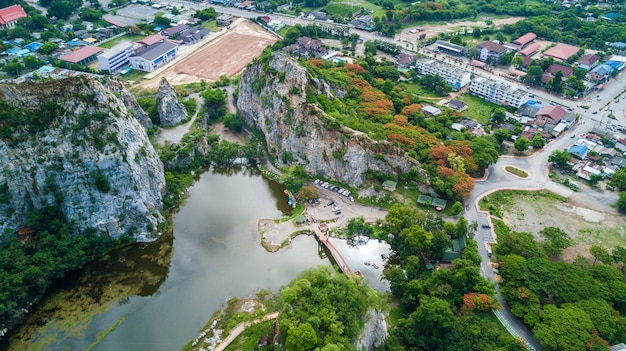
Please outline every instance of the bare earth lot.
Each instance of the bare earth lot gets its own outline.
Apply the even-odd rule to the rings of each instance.
[[[174,74],[183,74],[188,75],[190,79],[197,81],[201,79],[213,81],[219,80],[221,75],[225,75],[231,77],[244,69],[253,59],[261,54],[264,48],[275,43],[278,39],[270,33],[250,21],[245,21],[233,27],[228,32],[171,68]]]
[[[591,257],[588,253],[589,247],[596,244],[610,249],[618,245],[624,245],[626,241],[626,229],[624,218],[615,211],[591,209],[582,207],[573,202],[561,202],[555,199],[524,195],[517,195],[512,199],[511,203],[501,210],[504,216],[504,221],[513,231],[524,232],[529,232],[535,235],[538,240],[543,240],[537,233],[542,229],[549,226],[559,227],[568,233],[577,245],[569,248],[564,252],[561,258],[570,262],[579,254],[584,256]]]
[[[276,42],[278,38],[253,22],[246,20],[236,20],[230,30],[222,29],[224,33],[181,60],[175,63],[154,78],[140,82],[139,87],[146,90],[153,90],[157,88],[161,78],[165,77],[172,85],[179,85],[202,81],[218,81],[221,75],[231,77],[241,72],[252,60],[260,55],[265,47]]]

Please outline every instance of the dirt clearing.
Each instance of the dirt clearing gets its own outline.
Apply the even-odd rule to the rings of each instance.
[[[138,83],[139,87],[146,90],[157,89],[161,78],[165,77],[172,85],[179,85],[202,81],[218,81],[221,75],[225,75],[229,78],[241,72],[252,60],[260,55],[264,48],[276,42],[278,38],[253,22],[247,20],[235,21],[230,30],[222,28],[226,32],[221,35],[174,64],[155,77]]]
[[[489,198],[489,204],[499,209],[504,221],[512,231],[533,233],[538,241],[544,240],[538,233],[545,227],[558,227],[567,232],[577,245],[565,251],[562,259],[571,261],[578,253],[589,257],[588,248],[592,245],[600,245],[610,250],[616,246],[623,246],[626,242],[626,229],[624,218],[615,211],[603,211],[583,207],[571,201],[563,201],[553,196],[547,196],[540,193],[528,193],[504,196],[500,195],[497,199]]]

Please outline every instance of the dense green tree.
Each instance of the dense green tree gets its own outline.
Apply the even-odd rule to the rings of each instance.
[[[621,269],[623,273],[626,267],[626,248],[624,247],[618,246],[613,249],[613,250],[611,255],[615,263],[621,263],[622,265]],[[0,203],[2,203],[1,200]]]
[[[199,95],[204,99],[204,105],[206,109],[210,119],[214,119],[213,120],[222,118],[226,113],[227,96],[225,91],[220,89],[208,89],[203,92]]]
[[[434,297],[422,296],[419,301],[419,307],[410,315],[408,323],[411,327],[407,329],[407,335],[404,336],[408,345],[414,346],[420,349],[436,351],[439,350],[446,350],[446,336],[454,321],[454,314],[449,303],[447,301]]]
[[[536,326],[534,330],[534,334],[537,339],[542,345],[546,351],[571,351],[586,350],[586,343],[590,341],[593,324],[590,317],[581,309],[573,306],[559,308],[553,305],[546,305],[541,313],[541,319],[542,323]]]
[[[515,52],[513,51],[507,51],[503,53],[502,53],[499,59],[498,63],[503,66],[507,66],[511,65]]]
[[[44,55],[48,55],[59,48],[57,44],[52,42],[45,42],[37,51],[40,53]]]
[[[545,253],[549,256],[553,256],[560,255],[564,249],[574,244],[570,237],[566,232],[561,229],[557,227],[546,227],[540,231],[540,235],[546,240],[543,243],[542,247]]]
[[[522,68],[523,64],[523,60],[522,56],[518,55],[516,56],[514,56],[512,60],[512,64],[513,64],[515,68],[519,69]]]
[[[495,123],[499,123],[503,122],[506,118],[506,110],[502,108],[496,108],[492,114],[490,120]]]
[[[201,10],[197,10],[194,15],[195,18],[198,18],[204,21],[209,21],[214,19],[217,17],[217,13],[215,9],[213,7],[209,7]]]
[[[158,15],[154,17],[153,22],[154,25],[157,26],[169,27],[171,23],[170,19],[167,18],[162,16],[163,15]]]
[[[558,94],[562,93],[563,91],[563,72],[560,70],[556,72],[554,76],[548,83],[549,89]]]
[[[603,247],[596,245],[592,245],[590,249],[590,253],[594,258],[593,265],[595,265],[597,261],[599,261],[605,264],[609,264],[612,262],[612,258],[608,251]]]
[[[527,68],[526,74],[522,79],[526,82],[533,85],[540,85],[541,83],[541,79],[544,72],[544,71],[541,66],[532,64]]]
[[[287,335],[285,339],[285,346],[287,350],[302,351],[311,351],[317,349],[320,343],[320,340],[317,336],[315,331],[312,326],[308,323],[303,323],[294,328],[290,328],[287,332]]]
[[[23,62],[25,67],[32,70],[33,69],[38,68],[41,64],[41,63],[37,58],[35,55],[28,55],[23,58]]]
[[[553,163],[557,168],[566,169],[570,168],[569,167],[568,163],[571,158],[571,156],[567,151],[563,150],[554,150],[550,155],[548,159],[548,161]]]
[[[527,150],[531,143],[529,140],[524,137],[518,137],[514,142],[514,147],[518,152],[522,152]]]
[[[541,135],[540,133],[536,133],[533,137],[531,141],[531,146],[535,149],[540,149],[544,147],[546,142],[545,141],[545,140]]]
[[[62,0],[53,0],[48,7],[47,14],[51,17],[56,17],[64,20],[68,19],[71,15],[76,9],[72,3],[68,1]]]
[[[4,71],[11,75],[16,76],[20,74],[24,71],[25,67],[22,63],[15,59],[5,64],[3,68]]]
[[[385,218],[387,223],[389,227],[390,233],[396,235],[400,233],[400,231],[411,226],[412,225],[417,222],[417,217],[415,212],[409,208],[400,204],[396,204],[392,205],[387,214]]]
[[[484,169],[493,164],[497,162],[499,155],[496,145],[492,141],[489,136],[481,136],[475,138],[471,140],[469,145],[473,152],[473,158],[476,164],[480,169]]]
[[[611,176],[611,183],[617,188],[621,191],[626,191],[626,168],[622,167],[615,173]]]

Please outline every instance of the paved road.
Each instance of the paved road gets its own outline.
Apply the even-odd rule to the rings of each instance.
[[[488,214],[478,210],[477,203],[480,198],[493,191],[504,189],[546,189],[566,197],[577,196],[569,189],[548,179],[546,168],[551,151],[569,148],[574,140],[570,136],[583,134],[595,127],[607,127],[608,122],[626,126],[626,117],[623,113],[626,109],[626,99],[620,96],[625,93],[626,77],[622,72],[617,78],[606,84],[603,90],[580,100],[570,100],[560,96],[555,96],[541,89],[527,88],[536,98],[546,102],[553,101],[579,114],[581,118],[579,123],[531,157],[501,157],[496,164],[489,168],[489,175],[485,180],[476,182],[475,187],[469,198],[469,203],[465,215],[470,222],[476,221],[479,225],[475,237],[482,258],[481,273],[489,280],[494,282],[493,270],[490,263],[485,244],[494,241],[492,230],[484,228],[480,225],[488,222]],[[513,316],[505,300],[496,287],[498,301],[505,307],[501,312],[502,322],[506,325],[528,345],[536,350],[542,350],[541,345],[534,339],[532,334],[520,320]],[[219,12],[246,18],[254,18],[265,14],[235,8],[210,5]],[[496,70],[492,73],[471,68],[468,60],[460,61],[448,57],[447,62],[465,69],[472,70],[478,75],[503,80]],[[351,28],[350,32],[359,34],[362,40],[381,40],[396,44],[399,39],[383,37],[375,33],[358,30]],[[272,18],[281,20],[288,25],[306,25],[314,22],[303,18],[275,14],[271,14]],[[529,177],[523,180],[504,171],[506,165],[512,165],[529,172]],[[183,5],[187,8],[200,9],[210,6],[182,0],[171,2],[178,6]],[[418,52],[425,55],[435,56],[432,52],[417,48]],[[612,111],[618,121],[609,120],[608,115]],[[595,201],[594,196],[585,198],[589,201]],[[615,98],[620,98],[620,102],[615,102]],[[583,110],[582,106],[589,106]],[[608,107],[611,111],[604,111]],[[444,55],[438,55],[439,59]]]
[[[278,318],[279,312],[275,312],[266,315],[259,319],[253,320],[254,321],[243,322],[239,324],[229,332],[228,336],[213,350],[215,351],[222,351],[241,334],[244,330],[253,325],[270,320]]]

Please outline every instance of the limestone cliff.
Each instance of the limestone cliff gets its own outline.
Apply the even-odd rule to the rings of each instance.
[[[78,77],[17,85],[0,84],[0,185],[0,234],[13,232],[24,225],[30,209],[48,206],[60,206],[68,221],[74,222],[78,229],[94,228],[115,237],[131,233],[140,241],[153,241],[152,231],[163,219],[161,215],[161,199],[165,184],[163,166],[147,137],[145,130],[124,104],[123,97],[124,89],[117,84],[103,79]]]
[[[363,183],[367,169],[395,175],[419,167],[418,163],[406,155],[404,151],[385,141],[374,141],[364,134],[341,126],[317,107],[306,102],[306,86],[312,84],[317,92],[333,98],[341,98],[344,93],[339,90],[335,90],[327,83],[313,78],[292,58],[281,52],[274,52],[268,63],[257,61],[248,67],[241,78],[237,105],[242,117],[248,125],[261,131],[265,136],[268,150],[274,158],[277,166],[282,167],[293,164],[303,165],[310,174],[338,180],[351,186],[358,187]]]
[[[160,125],[164,127],[177,125],[187,118],[187,112],[183,104],[178,99],[176,91],[165,78],[162,78],[159,84],[157,99],[157,108],[160,121]]]

